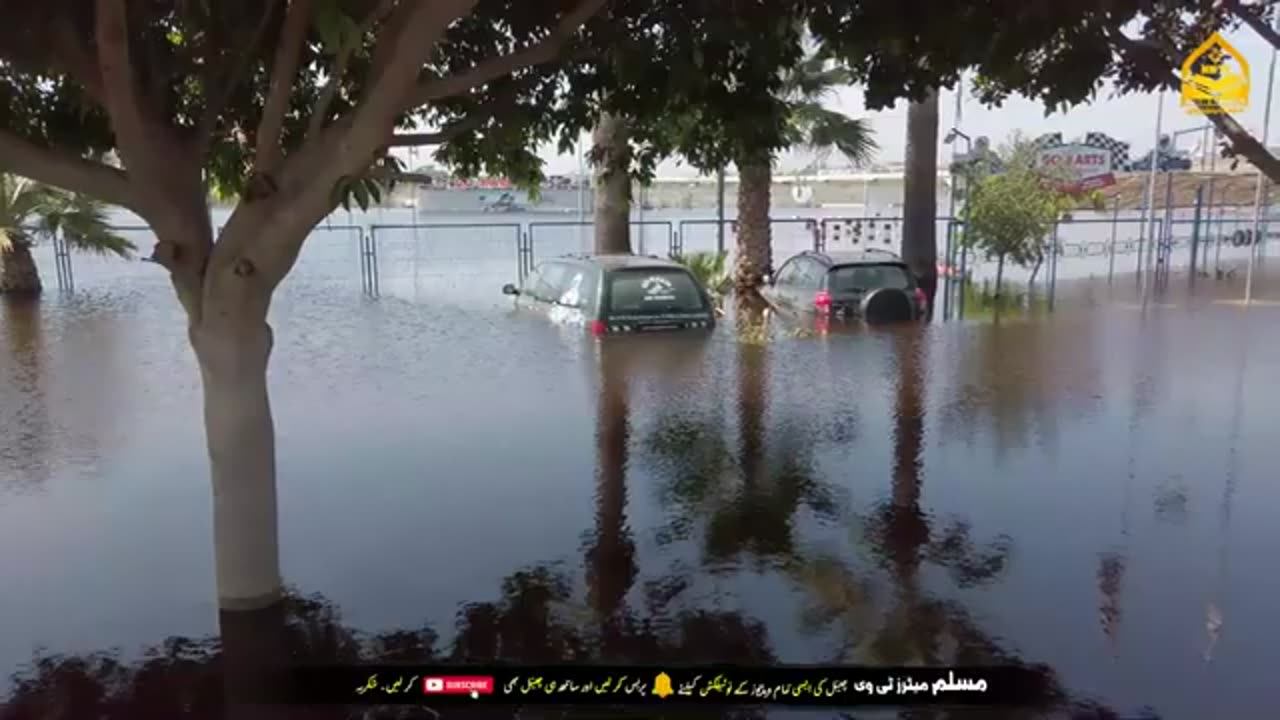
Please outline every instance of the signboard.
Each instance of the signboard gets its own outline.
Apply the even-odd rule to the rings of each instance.
[[[1239,113],[1247,108],[1250,88],[1250,75],[1249,64],[1243,55],[1218,34],[1214,34],[1185,58],[1181,71],[1181,94],[1180,103],[1191,114],[1206,115]]]
[[[1059,188],[1067,192],[1080,192],[1105,187],[1115,183],[1112,165],[1113,153],[1109,149],[1082,144],[1070,144],[1041,148],[1037,154],[1037,166],[1053,173],[1055,177],[1063,177],[1063,183]]]

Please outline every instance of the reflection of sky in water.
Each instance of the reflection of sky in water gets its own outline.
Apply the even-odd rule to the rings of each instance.
[[[597,431],[602,383],[625,378],[630,408],[625,517],[639,572],[626,601],[643,614],[653,585],[678,584],[674,607],[739,609],[766,622],[775,651],[790,662],[826,659],[891,614],[904,591],[874,540],[880,511],[893,496],[900,351],[893,334],[778,339],[758,357],[740,349],[729,318],[706,343],[614,343],[616,365],[603,364],[592,340],[503,305],[473,309],[391,296],[373,301],[300,273],[272,309],[278,343],[270,374],[278,429],[283,563],[289,581],[338,603],[349,625],[374,630],[433,623],[446,637],[459,604],[495,598],[504,579],[520,567],[558,562],[585,591],[584,544],[600,533]],[[964,538],[978,555],[1009,539],[1007,569],[988,584],[960,589],[943,553],[921,562],[919,597],[951,600],[1003,647],[1057,667],[1073,690],[1103,696],[1124,709],[1152,703],[1167,717],[1252,716],[1268,694],[1277,650],[1258,640],[1271,634],[1277,585],[1270,555],[1277,542],[1274,426],[1277,313],[1260,307],[1247,327],[1238,308],[1200,303],[1142,314],[1125,306],[1064,313],[1052,322],[933,327],[925,344],[920,509],[936,543]],[[0,344],[0,615],[9,619],[0,665],[9,670],[40,643],[57,650],[139,646],[172,635],[214,630],[209,504],[196,376],[176,304],[162,282],[129,278],[63,299],[53,294],[33,313],[4,315]],[[650,442],[673,426],[702,432],[689,452],[661,454]],[[850,602],[845,616],[813,626],[815,602]],[[742,387],[764,387],[762,419],[741,411]],[[765,472],[748,488],[742,461],[754,452]],[[1211,664],[1202,659],[1215,616],[1222,625]],[[1123,570],[1098,580],[1104,557],[1123,558]],[[762,421],[764,438],[743,437],[744,422]],[[1242,368],[1234,351],[1246,336],[1252,358]],[[1117,607],[1107,639],[1099,614]]]

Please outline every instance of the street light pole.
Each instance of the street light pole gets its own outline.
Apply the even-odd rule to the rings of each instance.
[[[1156,176],[1159,165],[1159,148],[1162,128],[1164,88],[1158,92],[1157,101],[1157,113],[1155,133],[1155,141],[1150,157],[1150,170],[1144,211],[1139,240],[1139,253],[1138,264],[1142,295],[1145,300],[1148,285],[1146,268],[1141,255],[1144,240],[1153,243],[1154,205]],[[1148,257],[1151,251],[1148,247]]]
[[[957,128],[953,127],[944,138],[944,143],[953,146],[952,172],[953,182],[952,198],[953,202],[951,214],[954,215],[955,179],[954,141],[958,139],[964,140],[966,147],[964,157],[965,161],[971,161],[972,145],[971,138]],[[967,267],[967,248],[966,243],[962,241],[960,248],[960,265],[958,270],[960,290],[956,308],[958,318],[962,318],[964,311],[964,295]],[[968,225],[970,206],[969,198],[970,188],[970,179],[966,177],[964,184],[964,197],[963,201],[962,240],[968,231]],[[948,237],[950,242],[955,232],[949,232]],[[949,292],[950,282],[948,278],[947,287]],[[949,276],[951,269],[947,267]]]
[[[1246,276],[1245,297],[1244,301],[1247,306],[1252,303],[1252,295],[1254,271],[1258,250],[1261,246],[1259,235],[1264,178],[1262,170],[1258,167],[1256,181],[1252,236],[1252,241],[1249,245],[1249,255]],[[1269,67],[1267,90],[1264,112],[1264,121],[1261,142],[1265,150],[1268,142],[1274,79],[1276,68],[1277,50],[1273,47]],[[1280,29],[1280,13],[1277,13],[1273,27]]]

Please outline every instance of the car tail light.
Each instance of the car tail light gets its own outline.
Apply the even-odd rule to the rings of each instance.
[[[820,291],[816,293],[814,300],[814,304],[817,309],[824,311],[829,311],[832,304],[832,299],[830,293],[826,291]]]
[[[590,331],[593,336],[601,336],[607,334],[607,328],[604,322],[597,320],[593,320],[590,324]]]

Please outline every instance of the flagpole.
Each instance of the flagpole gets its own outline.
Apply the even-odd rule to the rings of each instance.
[[[1263,246],[1259,234],[1261,219],[1264,176],[1261,168],[1257,168],[1252,234],[1252,241],[1249,246],[1249,256],[1246,274],[1245,295],[1244,301],[1247,306],[1252,303],[1252,297],[1254,271],[1258,249]],[[1264,120],[1261,141],[1264,151],[1268,146],[1270,117],[1277,55],[1276,50],[1273,46],[1269,67],[1267,90],[1264,111]],[[1277,14],[1273,27],[1280,29],[1280,13]]]

